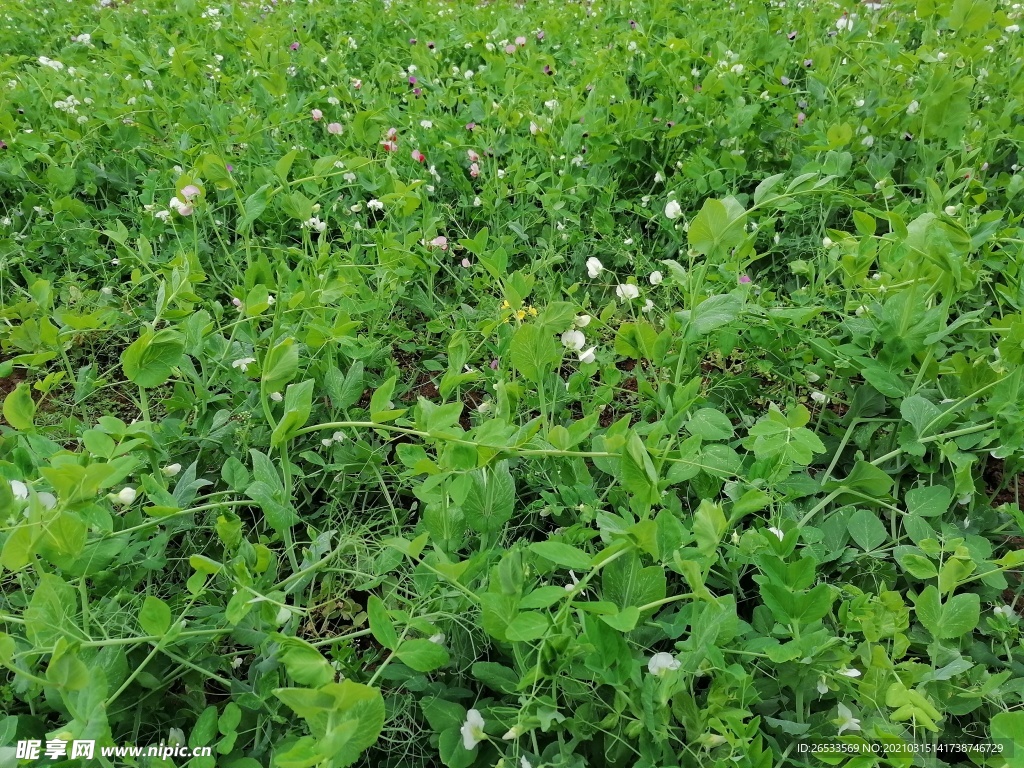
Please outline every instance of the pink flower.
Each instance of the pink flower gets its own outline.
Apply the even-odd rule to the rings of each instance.
[[[416,161],[422,163],[426,160],[425,156],[420,150],[416,149],[411,152],[411,157]]]
[[[379,143],[387,152],[393,152],[397,150],[398,146],[396,141],[392,140],[386,140]]]
[[[351,85],[354,89],[359,90],[362,86],[362,80],[354,77],[351,81]]]
[[[298,50],[300,47],[300,43],[298,42],[293,42],[290,46],[290,50],[294,51]]]
[[[498,359],[492,359],[491,363],[490,364],[490,368],[493,370],[497,370],[499,367],[500,363]]]
[[[474,163],[478,162],[480,158],[477,152],[471,149],[467,151],[467,155],[470,162]]]
[[[751,282],[751,278],[745,274],[739,276],[738,281],[741,284],[748,284]]]
[[[806,116],[805,113],[801,112],[797,115],[797,123],[798,127],[803,125],[804,121],[806,120]]]
[[[244,305],[243,304],[242,300],[236,297],[237,298],[232,298],[232,303],[236,308],[240,308]]]
[[[538,41],[543,40],[545,36],[544,30],[540,30],[536,33],[536,37]]]
[[[448,250],[447,238],[444,236],[438,236],[431,240],[430,244],[435,247],[437,247],[444,251]]]
[[[515,44],[521,47],[527,45],[527,38],[524,36],[517,36],[515,39]]]
[[[480,170],[478,164],[474,162],[470,166],[469,170],[471,177],[476,178],[480,175]]]
[[[408,81],[410,85],[415,85],[417,82],[417,78],[414,76],[408,76]]]
[[[390,127],[387,132],[385,138],[389,140],[397,139],[397,129],[393,127]]]
[[[182,196],[189,202],[190,202],[201,194],[201,190],[196,186],[191,184],[184,187],[181,191]]]
[[[471,261],[467,258],[463,258],[461,262],[461,266],[465,268],[467,268],[471,266]]]
[[[513,44],[509,44],[505,46],[505,52],[510,55],[515,53],[517,50],[517,46]]]
[[[343,133],[343,128],[341,124],[336,122],[332,122],[327,125],[327,130],[329,134],[335,135],[339,135]]]
[[[471,132],[475,129],[476,125],[474,122],[470,122],[465,125],[466,130]]]
[[[322,119],[323,115],[322,111],[318,109],[313,109],[311,112],[312,119],[315,121],[319,121]]]

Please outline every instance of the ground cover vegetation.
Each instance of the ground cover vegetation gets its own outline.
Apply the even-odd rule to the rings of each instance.
[[[534,768],[847,765],[1024,765],[1024,653],[1020,631],[1024,527],[1019,484],[1024,446],[1024,110],[1020,4],[993,0],[688,2],[244,2],[40,0],[0,8],[0,687],[0,759],[15,764],[14,742],[29,739],[215,747],[192,767],[420,766]],[[937,743],[991,741],[1004,751],[934,755]],[[889,751],[808,754],[819,742]]]

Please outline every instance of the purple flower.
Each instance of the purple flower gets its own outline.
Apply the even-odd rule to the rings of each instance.
[[[417,78],[414,76],[408,76],[408,81],[410,85],[415,85],[417,82]]]
[[[8,146],[3,140],[0,140],[0,150],[6,150]]]
[[[422,93],[422,89],[418,87],[417,87],[413,89],[413,92],[414,96],[419,97]]]
[[[229,173],[233,172],[234,169],[232,165],[230,164],[226,164],[226,169]]]
[[[632,19],[629,20],[629,25],[632,29],[636,29],[637,25],[636,21]]]
[[[905,141],[912,141],[914,137],[912,133],[908,132],[905,132],[902,137]]]
[[[741,284],[748,284],[751,282],[751,278],[745,274],[739,276],[738,281]]]
[[[802,110],[806,109],[808,105],[806,101],[807,100],[800,100],[798,103],[798,107]]]
[[[544,30],[540,30],[536,33],[536,37],[538,41],[543,40],[545,36]]]
[[[291,44],[290,47],[291,50],[294,51],[298,50],[300,47],[300,43],[296,41]]]
[[[490,363],[490,368],[493,370],[497,370],[499,367],[500,363],[498,359],[493,359]]]
[[[466,130],[471,132],[475,129],[476,125],[474,122],[470,122],[465,125]]]
[[[545,74],[550,76],[554,74],[554,73],[550,66],[549,65],[545,65],[543,69],[544,74]]]
[[[417,41],[417,39],[415,38],[410,38],[409,40],[409,44],[412,45],[416,45]]]
[[[434,50],[436,44],[432,41],[428,41],[427,44],[428,49],[433,50]]]
[[[790,41],[792,41],[796,39],[797,35],[797,31],[790,31],[787,36]]]
[[[694,92],[698,93],[702,91],[702,87],[699,83],[694,86]]]
[[[810,68],[813,64],[813,60],[811,59],[805,59],[803,63],[803,64],[806,68]]]
[[[791,81],[788,77],[784,76],[780,77],[780,81],[783,86],[787,86],[790,85]]]

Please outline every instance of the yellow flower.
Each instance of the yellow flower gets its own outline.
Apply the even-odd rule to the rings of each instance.
[[[533,317],[537,317],[538,316],[538,312],[536,308],[532,306],[529,306],[527,312],[528,310],[529,315]]]
[[[525,310],[520,309],[516,311],[515,315],[517,319],[521,321],[525,318],[526,314]]]
[[[510,305],[508,301],[507,300],[503,300],[500,306],[501,309],[510,309]]]

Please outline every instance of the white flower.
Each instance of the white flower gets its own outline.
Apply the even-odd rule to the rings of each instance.
[[[517,724],[508,730],[502,737],[503,740],[513,740],[519,737],[523,732],[523,727]]]
[[[652,311],[654,307],[654,303],[652,299],[647,299],[641,310],[644,313],[648,313]]]
[[[660,652],[653,655],[648,663],[648,668],[650,673],[656,676],[663,676],[666,671],[671,671],[679,669],[682,663],[671,654],[666,652]]]
[[[282,393],[278,392],[272,392],[270,395],[270,399],[275,402],[279,402],[283,401],[283,397]]]
[[[428,120],[423,120],[420,122],[420,126],[425,129],[429,129],[433,127],[432,121]]]
[[[680,204],[675,200],[670,200],[665,207],[665,216],[671,220],[675,220],[683,213]]]
[[[917,100],[912,100],[908,106],[906,110],[908,114],[915,114],[919,109],[920,105]]]
[[[652,286],[656,286],[660,284],[663,280],[663,274],[659,271],[653,271],[649,277],[649,281]]]
[[[368,209],[373,210],[383,210],[384,204],[380,201],[376,199],[371,199],[367,204]]]
[[[821,676],[818,681],[816,687],[819,693],[819,694],[823,695],[827,693],[829,689],[828,688],[825,677]]]
[[[618,298],[625,300],[632,300],[639,297],[639,290],[637,286],[632,284],[621,284],[616,287],[616,294]]]
[[[957,206],[953,205],[949,205],[944,208],[944,212],[951,217],[957,213]]]
[[[596,358],[595,352],[597,347],[592,347],[584,351],[578,353],[578,358],[581,363],[588,364],[595,362]]]
[[[135,489],[131,487],[125,487],[115,496],[115,500],[120,504],[126,506],[131,504],[137,498],[137,493]]]
[[[532,764],[528,760],[525,756],[521,756],[520,761],[520,768],[533,768]]]
[[[586,314],[576,316],[574,320],[575,325],[580,328],[584,328],[588,326],[591,321],[592,317]]]
[[[815,403],[822,404],[826,403],[828,401],[828,397],[823,392],[817,391],[813,391],[810,393],[810,397]]]
[[[776,527],[770,527],[766,530],[775,535],[780,541],[784,539],[785,534],[782,530]]]
[[[847,677],[854,678],[860,677],[862,673],[859,670],[851,668],[844,668],[839,670],[838,674],[842,675]]]
[[[936,55],[936,59],[940,62],[945,60],[948,56],[949,55],[944,52],[938,52]]]
[[[875,140],[873,136],[869,135],[862,138],[861,144],[866,147],[870,147],[873,146]]]
[[[744,70],[744,65],[737,63],[732,66],[731,69],[732,73],[741,74]]]
[[[275,620],[278,625],[281,625],[288,621],[291,616],[291,610],[286,606],[282,606],[279,610],[275,617]]]
[[[182,466],[180,463],[176,463],[168,465],[161,470],[162,474],[167,477],[175,477],[181,472]]]
[[[464,78],[469,81],[474,76],[474,72],[471,70],[466,70],[464,74]]]
[[[860,720],[853,717],[850,709],[840,702],[838,705],[838,730],[837,735],[841,735],[845,730],[857,731],[861,730],[860,724]]]
[[[23,482],[15,480],[9,481],[11,490],[16,500],[28,500],[29,494],[28,486]]]
[[[586,262],[589,278],[597,278],[604,268],[600,260],[595,257],[589,257]]]
[[[586,340],[584,335],[580,330],[571,329],[564,332],[561,336],[561,341],[564,347],[569,350],[575,352],[579,352],[585,346]]]
[[[1007,33],[1015,33],[1019,32],[1020,28],[1018,24],[1012,24],[1004,28]]]
[[[539,125],[535,122],[531,120],[529,128],[531,135],[535,135],[542,130]]]
[[[482,204],[481,198],[479,196],[475,196],[473,202],[473,206],[476,207],[480,207]]]
[[[232,362],[232,368],[243,370],[250,364],[256,362],[256,359],[251,357],[237,359]]]
[[[46,492],[42,492],[38,494],[38,499],[45,509],[53,509],[57,503],[57,499],[53,494]]]
[[[555,110],[559,106],[559,102],[553,99],[545,102],[545,106],[550,110]]]
[[[1016,615],[1011,606],[1007,605],[993,607],[993,613],[998,616],[1002,616],[1008,620],[1012,620],[1016,618]]]
[[[443,633],[436,633],[429,638],[429,641],[442,646],[446,638]]]
[[[465,721],[460,730],[463,740],[463,745],[466,750],[472,750],[482,741],[486,738],[483,729],[485,724],[481,714],[477,709],[470,709],[467,713]]]
[[[827,248],[831,247],[834,243],[833,242],[830,238],[826,237],[824,237],[822,242],[823,246]]]
[[[231,663],[232,668],[236,670],[243,664],[243,659],[240,657],[235,657]]]

